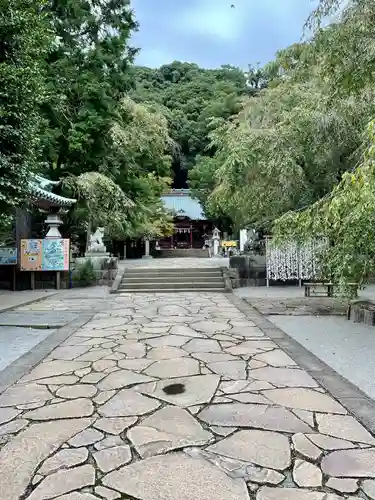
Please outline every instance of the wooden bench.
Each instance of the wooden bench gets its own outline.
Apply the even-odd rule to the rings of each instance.
[[[333,297],[334,293],[334,284],[329,282],[313,282],[311,283],[304,283],[305,293],[305,297],[312,297],[310,296],[319,297],[325,296],[328,297]],[[319,292],[320,291],[313,293],[315,294],[311,295],[311,290],[312,288],[316,288],[318,287],[323,288],[323,290]],[[358,284],[356,283],[348,283],[349,286],[358,288]]]
[[[314,293],[313,296],[317,297],[324,296],[332,297],[333,295],[333,283],[321,282],[318,282],[314,283],[304,283],[305,293],[305,297],[311,297],[311,289],[319,287],[319,288],[323,288],[323,290],[319,292],[319,291]]]

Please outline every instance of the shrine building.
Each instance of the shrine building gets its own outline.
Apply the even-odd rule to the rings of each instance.
[[[206,217],[199,202],[191,197],[189,189],[173,189],[162,196],[162,200],[166,208],[172,211],[174,215],[174,228],[173,235],[159,240],[160,249],[202,249],[212,230],[212,224]]]

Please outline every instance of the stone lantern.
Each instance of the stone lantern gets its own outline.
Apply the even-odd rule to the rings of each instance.
[[[31,174],[28,183],[31,203],[38,208],[40,212],[48,214],[47,215],[45,222],[49,230],[44,238],[51,239],[61,238],[61,234],[58,227],[63,223],[61,216],[67,213],[72,205],[76,203],[75,199],[66,198],[54,193],[53,190],[56,187],[61,185],[61,181],[52,181],[36,174]]]
[[[213,230],[212,234],[213,248],[213,255],[216,256],[217,256],[219,252],[220,240],[220,231],[215,227]]]

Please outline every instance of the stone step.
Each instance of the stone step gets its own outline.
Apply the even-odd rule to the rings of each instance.
[[[134,283],[130,283],[126,280],[123,280],[119,288],[121,290],[125,288],[129,290],[136,290],[140,288],[145,290],[150,289],[157,289],[161,290],[166,289],[176,289],[174,290],[190,288],[191,289],[196,289],[215,288],[224,289],[224,284],[222,280],[218,282],[204,282],[198,283],[191,281],[187,281],[183,282],[179,281],[163,281],[147,283],[148,282]]]
[[[195,293],[199,292],[212,293],[228,293],[224,287],[222,288],[183,288],[179,289],[171,288],[163,288],[165,289],[155,288],[148,289],[142,288],[134,289],[122,288],[117,290],[116,294],[139,293],[149,294],[152,293],[178,293],[182,292],[187,293]]]
[[[177,278],[174,274],[173,278],[171,275],[161,276],[136,276],[133,275],[129,276],[125,276],[122,281],[124,283],[134,284],[139,283],[159,283],[171,280],[171,279],[176,282]],[[189,275],[179,276],[179,281],[185,282],[200,283],[205,283],[208,281],[214,283],[221,283],[224,281],[220,273],[216,275],[202,276],[201,275],[197,276]]]
[[[201,249],[162,249],[158,258],[208,258],[209,254],[208,250],[200,248]]]
[[[200,275],[208,276],[215,275],[221,275],[221,268],[176,268],[170,267],[168,268],[141,268],[125,269],[125,273],[124,276],[139,275],[158,275],[180,275],[178,276],[189,275],[193,276]]]

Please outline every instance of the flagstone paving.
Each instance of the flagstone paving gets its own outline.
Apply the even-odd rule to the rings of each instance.
[[[375,439],[353,416],[271,340],[223,294],[182,293],[174,295],[148,294],[133,294],[110,296],[101,311],[93,307],[93,318],[55,349],[38,365],[0,396],[0,500],[177,500],[304,500],[375,499]],[[56,306],[62,311],[66,307],[62,300]]]

